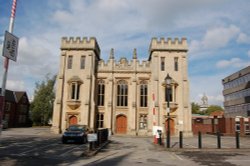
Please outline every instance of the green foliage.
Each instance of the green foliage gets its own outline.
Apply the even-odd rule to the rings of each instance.
[[[53,108],[53,102],[55,98],[55,96],[54,87],[56,79],[56,75],[55,75],[51,77],[50,76],[48,73],[45,78],[46,79],[41,82],[37,82],[36,84],[36,88],[34,92],[34,99],[31,104],[31,116],[33,123],[33,125],[47,125],[52,116]]]
[[[199,112],[200,108],[198,104],[193,102],[191,103],[192,113],[193,114],[199,114],[200,112],[200,110]]]
[[[224,109],[220,106],[216,105],[212,105],[208,107],[204,112],[206,115],[210,115],[212,112],[219,111],[224,111]]]

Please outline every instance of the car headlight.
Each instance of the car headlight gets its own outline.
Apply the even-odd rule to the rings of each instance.
[[[79,134],[76,135],[78,136],[83,136],[83,133],[79,133]]]

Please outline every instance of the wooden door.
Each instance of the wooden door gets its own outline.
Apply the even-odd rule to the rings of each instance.
[[[116,133],[119,134],[126,134],[127,128],[127,120],[126,116],[122,115],[118,116],[117,115],[116,122]]]
[[[71,116],[69,119],[69,125],[73,125],[77,124],[77,117],[75,116]]]
[[[175,133],[175,124],[173,119],[170,119],[170,135],[174,135]],[[166,128],[166,132],[168,128],[168,118],[165,122]]]

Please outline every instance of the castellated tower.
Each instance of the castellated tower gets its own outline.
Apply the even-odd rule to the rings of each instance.
[[[94,119],[95,115],[93,110],[95,110],[95,97],[93,92],[95,92],[96,74],[97,61],[100,60],[100,49],[98,44],[95,38],[81,38],[79,37],[75,38],[71,37],[69,38],[63,37],[61,41],[61,48],[60,65],[59,72],[57,77],[57,81],[56,98],[54,103],[53,120],[53,124],[52,129],[55,133],[59,133],[66,129],[70,124],[82,124],[87,125],[92,128],[94,128]]]
[[[171,119],[170,124],[170,128],[171,132],[179,133],[178,132],[183,130],[184,135],[188,136],[192,135],[191,122],[191,108],[189,100],[189,91],[188,70],[187,53],[188,49],[186,37],[180,40],[177,38],[173,39],[169,38],[166,41],[163,37],[159,39],[153,38],[150,45],[149,52],[149,61],[151,62],[152,82],[152,92],[155,93],[156,99],[155,105],[157,114],[157,119],[158,125],[164,124],[167,125],[167,107],[166,86],[165,79],[168,74],[172,79],[172,83],[170,93],[170,115]]]
[[[187,42],[185,38],[179,39],[159,39],[153,38],[149,48],[149,59],[141,62],[137,58],[137,52],[135,48],[132,53],[130,61],[125,56],[116,61],[115,57],[115,50],[111,49],[109,58],[106,62],[100,58],[100,49],[95,38],[76,38],[62,38],[61,46],[60,67],[57,79],[56,99],[54,104],[53,121],[52,131],[58,133],[64,131],[69,125],[76,124],[80,124],[87,125],[94,130],[101,128],[108,128],[112,134],[145,135],[153,135],[153,126],[162,126],[164,134],[166,130],[167,120],[170,119],[171,135],[178,135],[179,131],[183,131],[186,136],[191,135],[191,111],[189,101],[189,88],[187,68]],[[168,74],[172,79],[172,85],[168,88],[170,105],[170,117],[167,116],[167,100],[165,78]]]

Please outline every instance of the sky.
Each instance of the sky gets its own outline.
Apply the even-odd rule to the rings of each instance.
[[[249,15],[250,11],[250,0],[244,0],[138,0],[25,0],[17,0],[17,6],[13,34],[19,37],[19,42],[17,62],[10,62],[7,80],[7,89],[23,91],[27,91],[29,98],[32,98],[34,91],[36,82],[41,82],[49,72],[52,75],[57,74],[59,70],[60,50],[60,41],[63,36],[70,37],[96,37],[101,49],[101,58],[107,61],[111,47],[115,49],[115,58],[125,57],[132,60],[133,49],[137,47],[137,55],[140,60],[147,60],[149,55],[148,52],[149,45],[152,37],[179,38],[186,37],[188,41],[188,69],[190,84],[190,98],[191,102],[201,103],[201,98],[204,93],[207,95],[209,104],[219,105],[223,106],[223,97],[222,92],[223,88],[221,80],[231,74],[250,65],[250,19]],[[2,53],[2,46],[5,32],[9,27],[9,22],[11,10],[12,0],[0,0],[0,53]],[[0,56],[0,80],[2,85],[3,69],[3,62],[4,58]]]

